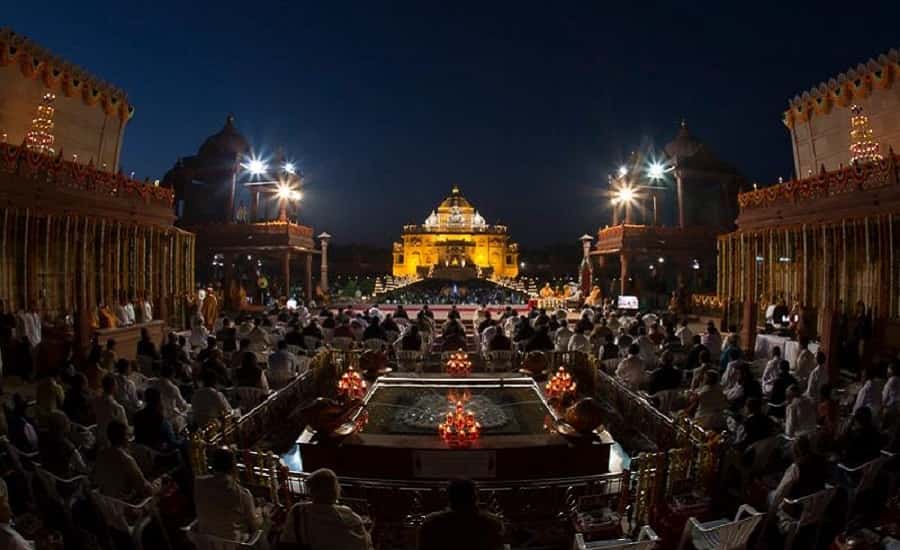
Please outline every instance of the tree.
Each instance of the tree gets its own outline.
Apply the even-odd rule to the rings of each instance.
[[[851,163],[868,162],[873,162],[882,160],[882,156],[879,152],[880,148],[879,144],[873,138],[873,131],[870,126],[868,116],[863,113],[863,109],[857,105],[851,105],[852,114],[851,118],[850,143],[849,147]]]
[[[56,96],[52,93],[48,92],[43,95],[40,103],[37,108],[37,112],[35,117],[32,121],[31,128],[26,134],[25,139],[25,145],[28,149],[46,154],[52,154],[55,152],[53,146],[55,139],[53,134],[54,124],[53,120],[55,109],[52,104],[55,102]]]

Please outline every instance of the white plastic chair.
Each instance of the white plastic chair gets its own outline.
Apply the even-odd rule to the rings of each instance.
[[[257,530],[247,542],[231,540],[197,532],[197,519],[186,528],[188,538],[194,545],[197,550],[261,550],[266,547],[266,542],[262,535],[262,530]]]
[[[160,458],[178,458],[177,463],[169,470],[164,473],[170,473],[178,468],[181,464],[180,454],[178,450],[174,450],[167,452],[162,452],[145,445],[136,443],[130,444],[130,453],[147,479],[154,479],[160,476],[156,475],[156,464]]]
[[[62,508],[64,514],[68,524],[72,524],[72,508],[75,502],[83,496],[83,489],[87,482],[87,476],[83,475],[79,475],[67,479],[59,477],[35,464],[35,474],[41,486],[49,499]],[[64,497],[60,489],[61,486],[70,487],[67,496]]]
[[[397,352],[398,371],[403,372],[409,372],[413,371],[418,373],[422,372],[424,364],[424,355],[421,351],[409,350],[401,350]]]
[[[812,547],[817,549],[822,525],[826,518],[826,511],[836,492],[836,488],[830,487],[798,499],[791,499],[783,498],[778,515],[779,527],[785,534],[784,550],[792,549],[796,536],[800,530],[808,526],[815,526],[815,533]],[[783,509],[785,505],[801,510],[799,517],[795,517]]]
[[[134,546],[137,550],[143,550],[143,532],[147,525],[153,520],[158,518],[155,506],[154,496],[148,497],[139,503],[133,504],[103,495],[96,489],[91,491],[92,500],[104,521],[109,539],[110,547],[115,549],[115,544],[109,531],[111,529],[125,533],[131,538]],[[171,545],[165,533],[165,529],[161,528],[164,534],[165,544],[167,548],[171,549]],[[162,527],[161,520],[158,524]]]
[[[268,395],[268,391],[255,387],[238,386],[233,388],[233,392],[239,403],[239,407],[246,413],[267,399]]]
[[[363,347],[368,350],[372,350],[379,351],[386,347],[390,346],[387,341],[377,338],[370,338],[363,341]]]
[[[351,351],[353,344],[353,338],[349,337],[334,337],[330,345],[335,349],[342,351]]]
[[[701,523],[694,517],[690,517],[685,525],[679,545],[679,550],[683,550],[690,541],[697,550],[741,550],[747,548],[750,537],[763,518],[765,514],[757,511],[751,506],[745,504],[740,506],[733,521],[724,519]],[[746,513],[748,517],[743,517]]]
[[[848,499],[846,521],[849,523],[853,516],[858,497],[873,488],[880,472],[885,464],[889,460],[887,456],[882,455],[870,461],[853,468],[847,466],[842,463],[838,463],[838,468],[850,479],[859,476],[859,481],[855,487],[847,487]]]
[[[487,353],[486,368],[487,372],[504,372],[513,370],[514,362],[516,356],[516,352],[509,350],[499,350],[497,351],[490,351]]]
[[[649,525],[646,525],[641,528],[637,539],[619,539],[585,542],[583,533],[576,533],[573,546],[573,550],[593,550],[597,549],[610,550],[653,550],[661,539]]]

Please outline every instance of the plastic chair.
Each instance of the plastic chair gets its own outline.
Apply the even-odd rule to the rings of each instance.
[[[83,488],[87,481],[87,476],[83,475],[79,475],[67,479],[59,477],[37,465],[35,467],[35,474],[46,495],[52,502],[61,507],[68,525],[72,525],[72,508],[75,502],[81,498],[83,493]],[[61,486],[70,487],[71,489],[65,497],[60,489]]]
[[[156,465],[160,459],[173,458],[176,465],[162,473],[170,473],[178,469],[181,465],[181,456],[178,450],[174,450],[167,452],[162,452],[145,445],[136,443],[130,444],[130,453],[147,479],[154,479],[160,476],[156,471]]]
[[[853,516],[858,497],[873,488],[881,470],[888,460],[887,456],[882,455],[870,461],[853,468],[847,466],[842,463],[838,463],[838,468],[847,476],[848,480],[853,478],[859,475],[859,481],[855,487],[847,487],[848,498],[846,522],[849,523]]]
[[[130,537],[134,546],[138,550],[143,550],[143,531],[152,520],[157,519],[163,533],[166,547],[170,549],[172,548],[161,522],[158,518],[153,496],[149,497],[138,503],[134,504],[103,495],[96,489],[91,491],[92,501],[99,511],[104,523],[111,549],[116,547],[109,529],[125,533]]]
[[[500,350],[496,351],[491,351],[487,352],[486,369],[489,372],[499,372],[511,371],[513,370],[516,352],[509,350]]]
[[[371,338],[364,340],[363,345],[364,349],[378,351],[388,347],[388,342],[384,340],[377,338]]]
[[[661,539],[649,525],[646,525],[641,528],[637,539],[619,539],[585,542],[583,533],[576,533],[573,546],[573,550],[593,550],[597,549],[612,550],[653,550]]]
[[[422,372],[424,365],[424,355],[421,351],[409,350],[401,350],[397,352],[398,371],[403,372],[409,372],[414,371],[418,373]]]
[[[830,487],[804,497],[796,499],[783,498],[778,515],[779,527],[786,535],[784,546],[785,550],[792,548],[796,537],[800,530],[808,526],[815,526],[815,533],[812,547],[817,549],[822,525],[826,518],[825,513],[836,492],[836,488]],[[801,510],[799,517],[795,517],[784,509],[785,505]]]
[[[197,550],[261,550],[267,546],[261,530],[257,530],[250,539],[245,542],[221,538],[213,535],[204,534],[197,531],[197,525],[198,521],[194,520],[186,529],[187,537],[194,545]]]
[[[349,337],[334,337],[331,342],[331,346],[335,349],[343,351],[348,351],[352,349],[353,343],[353,339]]]
[[[765,514],[757,511],[750,505],[745,504],[740,506],[733,521],[724,519],[701,523],[694,517],[690,517],[685,525],[679,545],[679,550],[683,550],[690,541],[697,550],[739,550],[747,548],[750,537],[763,518]],[[747,513],[748,517],[742,517]]]

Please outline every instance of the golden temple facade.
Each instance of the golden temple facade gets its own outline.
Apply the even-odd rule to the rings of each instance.
[[[451,192],[427,218],[422,225],[407,225],[403,227],[402,240],[393,244],[393,276],[398,277],[427,277],[460,279],[476,277],[493,278],[515,278],[518,274],[518,244],[511,242],[505,225],[488,225],[485,220],[466,198],[460,192],[455,185]]]

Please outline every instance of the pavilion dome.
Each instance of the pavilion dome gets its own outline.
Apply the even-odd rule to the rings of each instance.
[[[674,140],[665,145],[665,152],[669,158],[679,158],[681,159],[693,156],[703,148],[703,143],[698,139],[692,135],[688,128],[686,121],[682,120],[679,131]]]
[[[454,185],[449,196],[442,201],[438,208],[439,211],[446,211],[454,208],[467,209],[473,208],[471,204],[460,192],[459,188]]]
[[[226,119],[224,127],[219,132],[208,137],[200,147],[198,153],[198,157],[236,156],[246,154],[250,148],[249,144],[245,137],[235,128],[233,115],[229,114]]]

